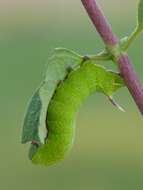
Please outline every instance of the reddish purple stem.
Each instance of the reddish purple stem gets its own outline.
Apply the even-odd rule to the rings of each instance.
[[[103,14],[100,8],[97,4],[96,1],[92,0],[82,0],[83,5],[85,8],[89,16],[96,28],[96,29],[100,35],[103,40],[105,44],[112,45],[113,45],[117,44],[118,40],[116,36],[113,34],[111,26],[107,21],[106,17]]]
[[[118,57],[118,58],[115,57],[117,63],[122,77],[123,77],[125,83],[130,92],[140,111],[143,115],[143,87],[140,82],[137,76],[132,67],[132,65],[126,53],[121,53]],[[95,26],[97,30],[104,42],[106,46],[114,46],[118,44],[118,39],[114,33],[113,32],[111,27],[106,18],[103,14],[101,10],[96,1],[97,0],[81,0],[83,5],[87,12],[90,18]]]
[[[134,70],[133,69],[132,65],[127,54],[123,53],[125,54],[122,53],[118,59],[117,62],[119,66],[119,69],[126,85],[128,88],[141,113],[143,114],[143,87],[139,81],[138,77]]]

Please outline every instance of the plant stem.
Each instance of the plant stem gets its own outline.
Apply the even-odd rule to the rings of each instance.
[[[124,51],[128,49],[128,48],[131,44],[137,37],[141,32],[137,27],[131,34],[128,38],[127,41],[123,47],[123,49]]]
[[[127,54],[128,53],[121,53],[118,59],[117,60],[118,66],[119,64],[119,69],[124,80],[126,85],[128,88],[138,107],[142,115],[143,113],[143,87],[140,82],[137,75],[134,70]]]
[[[117,37],[113,34],[111,26],[107,21],[106,17],[103,14],[101,10],[97,4],[96,1],[92,0],[81,0],[83,5],[85,8],[89,16],[96,28],[96,29],[100,35],[103,40],[105,44],[107,44],[111,45],[111,46],[116,44],[118,41]]]
[[[88,58],[93,61],[106,61],[111,60],[111,55],[110,54],[105,52],[100,52],[102,53],[99,53],[95,55],[89,55]]]
[[[97,0],[81,0],[83,5],[87,12],[89,16],[96,28],[98,32],[103,40],[105,44],[105,45],[112,55],[114,59],[118,65],[120,72],[121,75],[124,80],[124,81],[139,109],[142,115],[143,113],[143,87],[140,83],[138,77],[134,71],[132,67],[132,65],[129,59],[127,54],[123,52],[122,53],[118,44],[119,41],[115,34],[113,32],[111,27],[106,18],[103,14],[101,10],[96,1]]]

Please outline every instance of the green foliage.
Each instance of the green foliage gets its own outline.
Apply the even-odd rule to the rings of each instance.
[[[44,80],[40,86],[36,91],[32,97],[30,101],[24,121],[22,136],[22,143],[30,142],[28,141],[34,142],[39,145],[44,143],[48,132],[47,131],[45,120],[46,120],[47,111],[49,103],[52,97],[57,86],[60,81],[63,81],[67,74],[69,69],[74,69],[74,67],[78,66],[81,61],[81,58],[72,52],[71,54],[70,52],[63,49],[57,49],[52,56],[48,61],[46,74]]]
[[[24,125],[22,135],[22,143],[25,143],[32,140],[37,142],[40,143],[40,141],[38,133],[38,128],[40,115],[42,105],[39,95],[39,89],[33,94],[35,95],[33,95],[28,107],[26,115],[24,121]]]

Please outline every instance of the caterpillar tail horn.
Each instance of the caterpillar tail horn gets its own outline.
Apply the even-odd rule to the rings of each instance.
[[[112,104],[113,105],[119,110],[123,112],[125,112],[125,109],[117,103],[113,97],[111,96],[107,97],[109,98],[109,100]]]

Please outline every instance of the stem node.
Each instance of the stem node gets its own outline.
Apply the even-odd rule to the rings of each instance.
[[[101,10],[96,1],[97,0],[81,0],[83,5],[87,12],[89,16],[97,30],[99,34],[103,40],[107,49],[112,56],[114,61],[118,64],[118,67],[122,77],[133,98],[141,113],[143,114],[143,87],[140,82],[137,75],[134,71],[132,67],[132,65],[129,59],[127,54],[121,51],[120,48],[119,41],[117,37],[113,32],[111,26],[108,22],[106,18],[103,14]],[[134,34],[131,38],[128,43],[130,44],[130,42],[134,39],[136,35]],[[125,45],[128,46],[128,45],[129,44]]]

